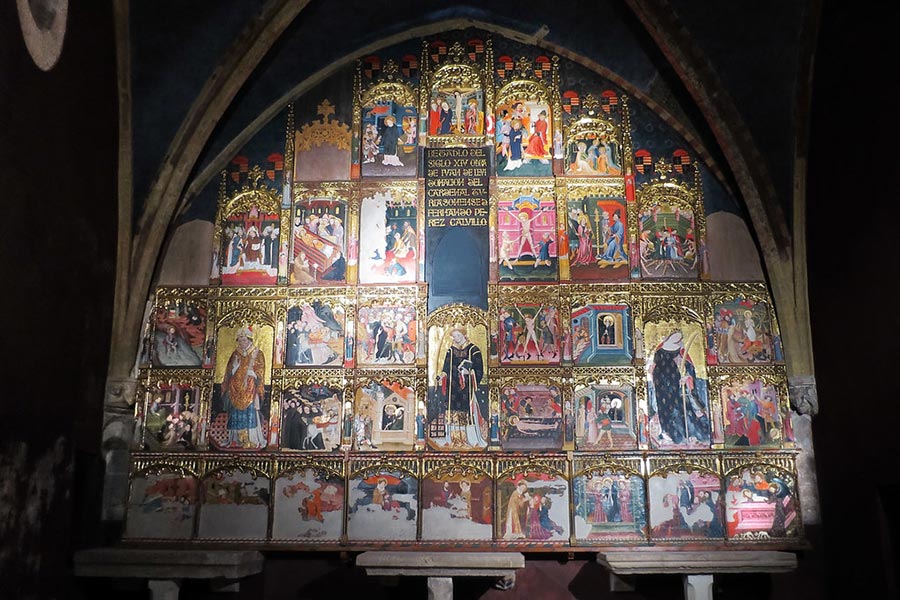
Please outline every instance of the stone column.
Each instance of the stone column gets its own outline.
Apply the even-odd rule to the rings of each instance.
[[[713,600],[713,575],[709,574],[693,574],[683,576],[684,590],[684,596],[685,600]]]
[[[801,450],[797,457],[796,463],[798,480],[799,494],[802,504],[802,519],[804,524],[820,524],[820,511],[811,421],[819,409],[815,377],[810,375],[795,375],[788,377],[789,393],[791,403],[796,412],[792,414],[792,425],[797,446]]]
[[[105,473],[101,519],[106,520],[123,521],[125,514],[129,481],[129,469],[130,447],[134,438],[134,402],[137,384],[135,378],[117,379],[111,377],[107,381],[104,403],[104,420],[102,436],[102,451],[105,464]]]
[[[428,600],[453,600],[453,581],[452,577],[427,577],[427,596]]]
[[[178,600],[180,588],[180,580],[160,580],[152,579],[148,581],[148,587],[150,591],[151,600]]]

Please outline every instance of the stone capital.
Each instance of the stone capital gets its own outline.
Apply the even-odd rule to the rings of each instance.
[[[791,404],[796,411],[804,415],[815,416],[819,408],[817,393],[816,383],[814,375],[790,375],[788,379],[789,392]]]
[[[107,379],[104,400],[104,408],[108,411],[112,411],[125,409],[130,410],[134,402],[137,385],[137,380],[134,378],[115,378],[111,377]]]

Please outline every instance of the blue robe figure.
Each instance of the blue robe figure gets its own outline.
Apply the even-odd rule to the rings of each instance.
[[[607,159],[607,165],[610,170],[621,171],[619,165],[614,162],[613,155],[612,147],[610,145],[606,145],[606,151],[605,151]]]
[[[550,247],[553,241],[550,237],[546,237],[538,242],[538,257],[535,263],[535,267],[542,265],[551,266]]]
[[[441,106],[439,125],[439,134],[449,134],[452,132],[453,110],[445,103]]]
[[[713,499],[711,494],[707,492],[703,503],[709,508],[713,515],[713,519],[709,524],[707,532],[707,537],[712,538],[719,538],[724,537],[724,529],[718,509]]]
[[[522,147],[523,131],[521,127],[517,128],[514,127],[510,132],[509,136],[510,140],[510,161],[522,161]]]
[[[603,510],[608,522],[622,522],[621,514],[618,495],[618,486],[616,482],[612,482],[609,487],[604,487],[601,492],[601,503]]]
[[[619,217],[619,212],[614,213],[613,222],[610,228],[610,235],[607,241],[607,247],[605,253],[600,257],[604,260],[614,261],[619,259],[624,260],[625,256],[622,246],[622,242],[624,237],[624,226]]]
[[[243,244],[241,236],[235,232],[229,244],[230,249],[229,266],[234,266],[238,264],[243,248]]]
[[[385,269],[385,274],[391,276],[400,277],[406,274],[407,271],[403,265],[398,262],[394,257],[391,262]]]
[[[683,345],[683,333],[676,331],[663,341],[657,349],[653,358],[652,377],[653,393],[661,430],[676,444],[686,443],[690,438],[699,443],[710,443],[710,427],[706,402],[698,390],[695,368]],[[683,361],[683,365],[680,369],[678,363]]]
[[[425,416],[420,413],[416,415],[415,423],[416,421],[416,441],[424,442],[425,438]]]
[[[346,262],[343,253],[340,253],[338,257],[326,271],[325,271],[320,279],[332,281],[341,281],[345,279]]]

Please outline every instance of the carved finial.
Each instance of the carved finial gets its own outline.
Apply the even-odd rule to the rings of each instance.
[[[532,69],[532,65],[531,60],[524,56],[520,56],[516,62],[514,69],[514,73],[519,77],[524,78],[528,77],[530,72]]]
[[[600,106],[600,102],[593,94],[588,94],[583,97],[581,104],[584,111],[590,116],[596,115],[598,110]]]
[[[398,73],[399,68],[396,62],[392,58],[383,65],[382,69],[382,73],[385,79],[389,81],[393,81],[396,77]]]
[[[455,42],[450,48],[448,53],[450,58],[452,62],[457,63],[461,63],[466,53],[463,47],[459,42]]]
[[[322,122],[324,123],[328,121],[330,116],[335,113],[335,108],[327,98],[318,105],[317,109],[317,113],[322,116]]]
[[[248,181],[250,182],[253,189],[259,189],[259,182],[263,179],[265,175],[263,171],[257,163],[248,173]]]
[[[666,179],[668,174],[672,171],[672,165],[666,162],[664,158],[660,158],[654,167],[655,172],[660,180]]]

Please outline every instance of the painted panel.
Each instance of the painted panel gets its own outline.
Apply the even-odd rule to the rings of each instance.
[[[801,523],[797,508],[796,492],[794,478],[787,472],[778,469],[759,465],[752,468],[746,468],[732,475],[727,478],[725,508],[728,539],[738,539],[763,540],[796,537],[800,533]]]
[[[554,306],[547,306],[539,304],[523,303],[500,307],[500,338],[502,346],[498,351],[502,365],[559,365],[561,358],[561,327],[558,309]]]
[[[292,262],[289,282],[293,285],[336,285],[344,282],[346,278],[346,248],[347,206],[344,200],[325,197],[315,197],[296,203],[294,209],[293,240],[291,252]]]
[[[324,542],[335,542],[340,540],[343,525],[344,489],[343,478],[332,474],[312,469],[304,469],[288,473],[276,479],[273,517],[272,540],[283,540],[302,541],[311,543]]]
[[[391,365],[399,365],[414,366],[416,361],[416,349],[419,333],[419,325],[414,304],[380,304],[361,307],[358,312],[357,321],[357,361],[360,366]]]
[[[501,405],[500,438],[503,451],[558,450],[562,447],[563,422],[561,391],[557,386],[520,384],[502,388],[500,393]]]
[[[432,326],[429,332],[429,395],[427,417],[427,439],[430,447],[441,450],[473,450],[486,448],[489,436],[488,390],[486,365],[487,332],[484,326],[473,325],[469,326]]]
[[[194,450],[199,440],[199,416],[200,388],[196,386],[177,384],[162,384],[148,391],[147,406],[144,415],[143,448],[150,451],[189,451]]]
[[[678,322],[673,324],[663,325],[652,323],[646,325],[644,336],[651,351],[648,357],[646,366],[649,413],[650,440],[652,447],[663,449],[699,449],[708,448],[711,442],[710,417],[707,388],[708,381],[704,359],[702,330],[697,323]]]
[[[460,472],[428,475],[423,481],[422,498],[422,540],[468,540],[491,541],[493,534],[493,502],[492,491],[493,483],[490,477],[476,470],[459,470]]]
[[[342,441],[341,432],[342,390],[336,387],[315,383],[309,383],[283,390],[282,398],[282,413],[280,435],[281,449],[286,450],[319,451],[333,451],[339,449]]]
[[[499,539],[506,541],[540,541],[551,542],[568,540],[569,522],[569,497],[568,482],[563,478],[552,474],[534,471],[503,478],[498,482],[498,511]]]
[[[134,477],[131,487],[124,537],[129,538],[145,538],[183,540],[191,539],[197,500],[197,480],[193,476],[164,471],[157,474],[146,474]]]
[[[567,204],[568,214],[567,232],[568,236],[570,273],[572,281],[623,281],[629,278],[628,231],[626,225],[627,209],[625,199],[589,196],[583,198],[569,199]]]
[[[556,213],[555,202],[551,199],[538,199],[532,196],[521,196],[513,200],[502,200],[498,202],[498,223],[497,228],[499,232],[498,263],[501,281],[555,281],[557,277]]]
[[[654,475],[648,480],[651,533],[652,539],[661,541],[691,539],[704,540],[721,540],[724,536],[722,509],[719,500],[721,481],[716,475],[695,471],[680,471]]]
[[[224,259],[221,269],[221,280],[223,285],[273,285],[277,282],[280,242],[280,216],[276,213],[266,213],[253,206],[250,211],[237,213],[227,216],[223,233]]]
[[[286,367],[341,366],[343,362],[344,344],[345,311],[341,303],[318,299],[310,301],[300,301],[287,309],[287,330]]]
[[[359,254],[359,282],[364,284],[377,283],[408,283],[416,281],[418,265],[419,242],[416,230],[417,222],[417,208],[413,203],[394,198],[389,191],[364,198],[361,205]]]
[[[404,106],[394,101],[386,101],[362,108],[362,151],[361,172],[363,176],[400,177],[416,175],[417,159],[417,126],[418,122],[417,111],[414,106]]]
[[[697,279],[699,272],[698,247],[695,233],[697,229],[693,211],[678,206],[656,205],[644,211],[640,217],[640,257],[641,275],[646,278],[662,278]]]
[[[576,411],[575,440],[577,451],[599,451],[632,450],[637,448],[635,413],[636,406],[633,387],[626,385],[606,385],[593,384],[573,390],[576,401]]]
[[[622,304],[589,304],[584,306],[573,307],[571,314],[572,356],[575,364],[580,366],[593,365],[624,365],[631,364],[633,356],[633,348],[631,334],[631,312],[629,306]]]
[[[646,539],[646,517],[644,483],[640,476],[623,472],[606,471],[602,473],[577,475],[573,481],[574,524],[576,540],[580,543],[600,544],[608,542],[633,542]]]
[[[416,540],[417,527],[418,480],[403,471],[384,470],[369,475],[352,477],[349,481],[349,509],[347,534],[350,540],[380,540],[387,541]]]
[[[510,99],[496,107],[497,176],[520,176],[543,177],[552,175],[551,157],[553,134],[549,104],[544,102],[516,99]]]
[[[206,335],[207,313],[205,303],[190,299],[168,300],[155,308],[155,329],[150,351],[151,364],[155,367],[190,367],[201,366]]]
[[[238,327],[224,327],[219,330],[217,354],[210,423],[208,432],[210,444],[215,448],[225,450],[258,450],[267,446],[269,407],[269,400],[274,328],[268,325],[245,325]]]
[[[269,479],[254,472],[223,469],[206,476],[201,483],[201,492],[202,504],[199,517],[198,537],[209,539],[227,539],[231,540],[250,539],[260,540],[265,539],[267,532],[269,497]]]

